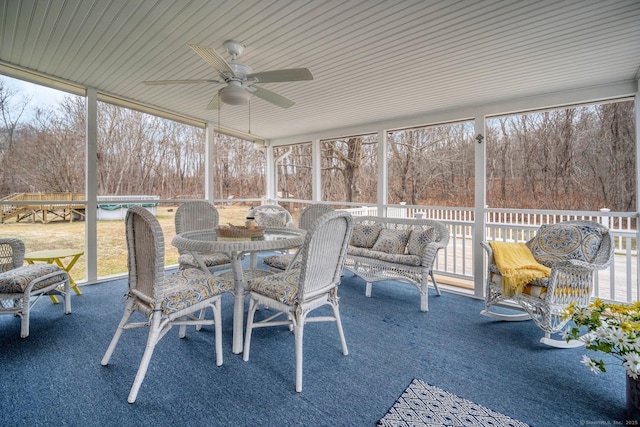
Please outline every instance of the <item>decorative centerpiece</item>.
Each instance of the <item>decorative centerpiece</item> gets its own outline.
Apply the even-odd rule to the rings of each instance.
[[[638,379],[640,372],[640,302],[628,304],[604,303],[601,299],[597,299],[587,306],[579,306],[572,304],[567,307],[565,315],[577,325],[569,330],[565,339],[578,339],[584,342],[587,350],[599,351],[610,354],[621,361],[621,365],[625,368],[627,381],[626,389],[627,407],[627,417],[631,420],[640,420],[640,383]],[[605,363],[602,359],[597,360],[584,354],[582,362],[595,373],[606,372]],[[581,327],[586,327],[588,332],[581,336]]]
[[[259,238],[264,236],[265,227],[255,226],[238,226],[231,224],[226,225],[221,225],[216,227],[216,231],[219,237],[231,239],[244,239]]]

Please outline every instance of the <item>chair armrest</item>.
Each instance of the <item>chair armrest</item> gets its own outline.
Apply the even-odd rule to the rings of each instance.
[[[495,263],[492,249],[491,247],[487,241],[481,241],[480,244],[487,254],[487,258],[489,266],[490,265]]]
[[[421,265],[427,267],[431,268],[433,265],[438,252],[440,250],[446,247],[446,244],[439,242],[432,242],[427,244],[424,249],[421,255]]]
[[[608,267],[609,263],[603,264],[598,264],[577,260],[570,260],[560,261],[553,264],[552,269],[556,269],[561,271],[566,270],[573,269],[571,270],[581,269],[589,271],[593,271],[600,270],[604,269]]]

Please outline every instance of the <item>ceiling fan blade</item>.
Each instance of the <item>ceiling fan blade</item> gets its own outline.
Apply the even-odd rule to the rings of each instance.
[[[258,79],[257,83],[287,82],[309,80],[313,80],[313,76],[307,68],[297,68],[295,69],[287,69],[268,71],[249,74],[248,73],[247,78],[254,78]]]
[[[156,85],[179,84],[196,84],[209,83],[213,83],[217,84],[224,83],[223,81],[213,80],[157,80],[155,81],[143,81],[143,84],[148,85]]]
[[[207,106],[206,109],[209,110],[216,110],[221,108],[221,101],[219,96],[217,92],[216,95],[215,95]]]
[[[295,102],[287,98],[276,93],[257,86],[252,86],[252,89],[256,89],[251,93],[260,98],[277,106],[284,108],[288,108],[294,105]]]
[[[193,50],[205,61],[209,64],[220,73],[228,73],[234,76],[236,75],[224,58],[214,50],[208,47],[199,45],[189,44],[188,46]]]

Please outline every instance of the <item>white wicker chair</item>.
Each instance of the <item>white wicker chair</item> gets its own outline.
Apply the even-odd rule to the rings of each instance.
[[[331,212],[334,210],[331,206],[323,204],[313,204],[304,208],[300,215],[298,222],[298,228],[305,230],[310,228],[314,221],[326,213]],[[294,253],[280,254],[267,256],[263,258],[263,263],[267,265],[272,271],[279,272],[286,270],[299,252]]]
[[[304,324],[310,322],[331,321],[336,323],[344,356],[348,351],[340,318],[337,292],[353,227],[352,219],[349,213],[336,211],[325,214],[314,223],[306,234],[304,243],[300,250],[300,268],[286,271],[254,280],[250,284],[250,303],[247,321],[243,359],[248,361],[253,328],[287,325],[293,329],[295,344],[296,372],[296,392],[302,391],[303,340]],[[260,321],[254,321],[255,312],[260,305],[278,312]],[[312,310],[325,305],[330,305],[334,316],[308,316]]]
[[[29,334],[30,313],[33,306],[45,295],[63,295],[65,315],[71,313],[70,284],[68,273],[55,264],[46,264],[42,263],[26,265],[23,266],[25,250],[25,244],[17,238],[0,238],[0,314],[11,314],[19,316],[21,320],[20,338],[26,338]]]
[[[568,321],[562,317],[563,310],[572,302],[582,305],[587,305],[591,299],[594,272],[608,267],[612,259],[614,247],[612,238],[607,228],[598,223],[590,221],[567,221],[551,225],[542,225],[534,237],[526,243],[537,262],[552,268],[549,278],[537,279],[525,286],[523,292],[508,297],[502,294],[502,275],[495,264],[493,252],[488,242],[480,242],[488,255],[488,274],[485,295],[485,308],[480,314],[501,320],[514,321],[533,320],[544,332],[544,337],[540,340],[543,344],[560,348],[569,348],[584,345],[581,341],[575,340],[568,342],[564,339],[552,339],[551,335],[560,332]],[[502,305],[511,306],[515,304],[526,311],[521,314],[511,314],[502,310],[495,311],[494,307]]]
[[[125,219],[129,274],[127,301],[124,314],[101,362],[103,366],[107,365],[123,331],[127,329],[149,327],[149,333],[145,350],[128,398],[129,403],[135,402],[140,387],[143,381],[154,350],[155,346],[174,325],[180,325],[179,337],[184,338],[186,325],[214,325],[215,337],[216,365],[220,366],[223,362],[221,315],[221,296],[225,289],[232,287],[231,283],[196,268],[183,269],[173,274],[164,275],[164,239],[162,230],[156,218],[147,210],[136,205],[128,209]],[[213,312],[213,320],[208,320],[194,315],[207,308],[211,308]],[[137,312],[148,318],[141,321],[135,322],[131,320],[133,312]],[[174,365],[180,366],[179,362]]]
[[[207,201],[201,200],[186,202],[180,205],[176,211],[175,218],[175,224],[176,234],[180,234],[184,232],[215,228],[219,223],[219,214],[214,205]],[[201,257],[203,262],[211,272],[230,269],[231,267],[231,261],[228,255],[224,254],[203,254]],[[197,262],[191,254],[179,249],[179,269],[192,268],[198,268],[199,266]]]
[[[258,226],[271,227],[293,227],[294,225],[293,219],[290,213],[284,208],[279,205],[269,204],[267,205],[263,205],[252,208],[253,210],[255,221]]]

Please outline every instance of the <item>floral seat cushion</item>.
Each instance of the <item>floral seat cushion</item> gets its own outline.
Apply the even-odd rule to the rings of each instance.
[[[162,283],[159,287],[162,299],[162,311],[166,314],[170,314],[187,308],[203,301],[211,297],[233,289],[233,282],[220,278],[204,272],[197,268],[188,268],[165,276]]]
[[[267,276],[252,280],[249,285],[252,291],[259,293],[284,304],[291,305],[297,301],[300,277],[300,270],[294,269],[287,271]]]
[[[365,248],[361,248],[353,246],[348,246],[348,254],[354,256],[366,257],[383,261],[411,266],[419,266],[421,263],[421,257],[417,255],[405,254],[396,254],[383,252]]]
[[[263,257],[263,263],[271,267],[276,268],[282,270],[286,270],[292,261],[296,253],[292,253],[290,254],[271,255]],[[296,268],[296,266],[292,266],[292,268]]]
[[[61,275],[55,275],[46,280],[38,283],[34,286],[33,290],[45,288],[55,283],[59,283],[65,280],[66,276],[61,268],[54,264],[49,264],[40,263],[22,266],[2,273],[0,273],[0,293],[23,293],[29,284],[36,279],[59,271]]]
[[[522,292],[523,294],[535,297],[542,299],[545,297],[547,290],[546,282],[548,282],[548,279],[544,279],[545,282],[544,285],[540,284],[533,283],[525,285]]]
[[[206,255],[202,255],[201,257],[204,263],[208,267],[218,266],[220,265],[229,264],[231,261],[227,255],[223,254],[208,254]],[[179,256],[179,264],[187,267],[191,267],[198,268],[199,266],[193,255],[189,254],[184,254]]]
[[[522,291],[522,294],[537,297],[543,300],[546,294],[549,278],[547,277],[542,278],[537,278],[533,280],[529,283],[525,285]],[[498,289],[502,289],[502,276],[495,265],[491,265],[489,275],[490,273],[490,278],[491,285]]]

